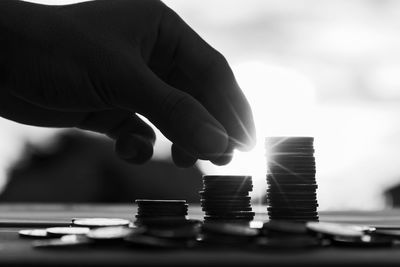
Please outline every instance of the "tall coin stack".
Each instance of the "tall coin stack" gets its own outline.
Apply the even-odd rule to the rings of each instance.
[[[162,200],[142,199],[138,199],[135,201],[138,206],[135,225],[145,225],[147,226],[152,225],[174,224],[186,221],[188,212],[188,205],[185,200]]]
[[[268,212],[270,220],[310,221],[319,221],[317,209],[318,205],[316,192],[317,186],[315,177],[316,173],[316,166],[314,154],[314,137],[270,137],[266,139],[267,163],[268,161],[267,182],[268,186],[267,195]]]
[[[252,176],[235,176],[203,175],[203,190],[199,192],[201,196],[201,203],[202,209],[205,213],[204,222],[248,222],[253,220],[255,214],[252,210],[251,203],[251,198],[248,193],[253,189],[252,180]]]

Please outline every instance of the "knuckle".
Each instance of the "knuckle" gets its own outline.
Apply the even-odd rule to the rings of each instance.
[[[202,79],[216,81],[220,80],[222,75],[230,68],[227,59],[219,52],[215,50],[214,49],[210,57],[211,58],[203,67],[200,75],[198,76]]]

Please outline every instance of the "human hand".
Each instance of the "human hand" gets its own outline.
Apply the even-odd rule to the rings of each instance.
[[[1,0],[0,8],[0,115],[11,120],[32,125],[51,127],[75,127],[106,134],[116,140],[116,152],[123,159],[137,163],[144,162],[152,156],[155,139],[154,131],[135,114],[141,114],[150,120],[173,143],[171,155],[178,166],[190,166],[199,158],[221,164],[229,162],[232,150],[236,148],[247,150],[255,144],[255,133],[251,110],[225,58],[204,41],[175,13],[158,0],[102,0],[63,6],[48,6],[9,0]]]

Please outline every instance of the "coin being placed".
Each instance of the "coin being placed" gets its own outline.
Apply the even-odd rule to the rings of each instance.
[[[331,236],[348,237],[362,237],[364,234],[360,227],[356,225],[346,224],[335,223],[325,222],[308,222],[306,225],[308,230],[317,233]]]
[[[27,238],[42,239],[49,238],[49,236],[46,230],[47,229],[24,229],[26,230],[21,230],[18,232],[19,236],[23,238]]]
[[[50,227],[52,228],[47,228],[46,231],[49,236],[56,237],[61,237],[67,235],[86,235],[90,230],[89,228],[85,227]]]
[[[118,226],[114,227],[104,227],[93,229],[88,232],[86,236],[90,239],[98,241],[118,240],[123,239],[132,234],[136,232],[138,233],[140,232],[144,232],[143,228],[130,228]]]
[[[131,222],[132,221],[124,219],[118,218],[75,218],[77,219],[73,219],[72,224],[75,226],[87,227],[92,228],[101,227],[122,226],[129,226]]]
[[[60,238],[54,239],[42,240],[38,241],[34,241],[33,246],[33,247],[38,248],[52,248],[71,247],[80,246],[90,244],[91,242],[86,236],[80,235],[65,235]]]

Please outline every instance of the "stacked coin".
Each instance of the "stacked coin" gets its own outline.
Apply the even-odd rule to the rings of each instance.
[[[186,221],[186,217],[188,213],[188,205],[185,200],[157,200],[139,199],[135,201],[138,206],[135,225],[166,224],[173,224]]]
[[[201,196],[201,203],[202,209],[205,213],[204,222],[247,222],[252,220],[255,215],[251,207],[251,200],[249,193],[253,188],[251,176],[230,176],[208,175],[203,175],[203,190],[199,192]]]
[[[268,163],[267,182],[268,186],[267,193],[268,212],[271,220],[311,221],[318,221],[318,216],[317,209],[318,205],[316,192],[317,186],[315,177],[316,173],[316,167],[314,153],[314,137],[270,137],[266,139],[267,159]]]

